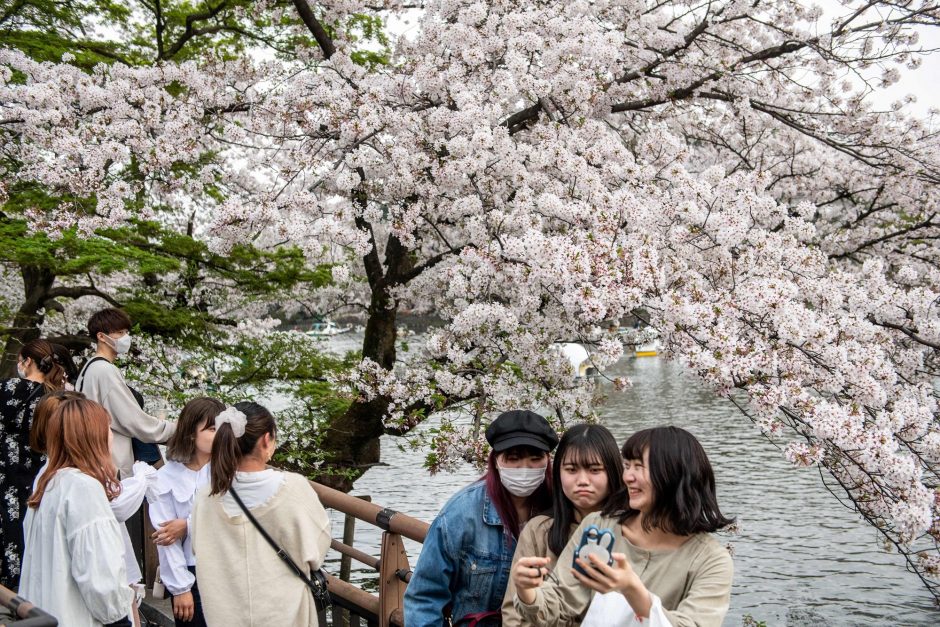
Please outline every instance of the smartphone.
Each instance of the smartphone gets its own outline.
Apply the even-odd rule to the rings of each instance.
[[[609,529],[602,529],[592,525],[584,529],[580,543],[574,553],[573,562],[573,567],[583,574],[587,574],[577,562],[579,558],[587,562],[590,555],[597,555],[601,561],[609,565],[613,564],[612,552],[614,544],[614,537],[613,532]]]

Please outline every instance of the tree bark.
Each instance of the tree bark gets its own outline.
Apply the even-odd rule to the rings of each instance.
[[[49,297],[49,293],[56,279],[56,275],[50,269],[38,266],[21,265],[20,268],[24,286],[24,300],[14,317],[12,326],[6,331],[7,337],[3,354],[0,358],[0,377],[15,377],[17,357],[22,346],[27,342],[40,337],[40,329],[45,316],[41,311]]]
[[[321,443],[326,462],[317,480],[327,485],[347,492],[352,489],[354,482],[369,468],[380,463],[380,438],[385,432],[383,418],[387,411],[390,400],[380,396],[369,401],[355,400],[347,411],[329,425]],[[385,264],[380,263],[373,241],[373,249],[364,259],[367,275],[372,291],[362,350],[363,357],[372,360],[386,370],[392,370],[396,360],[397,312],[398,307],[390,291],[414,268],[411,254],[393,235],[387,240]],[[371,232],[371,225],[360,219],[359,227]]]

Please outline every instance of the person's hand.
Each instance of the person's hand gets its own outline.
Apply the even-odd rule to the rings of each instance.
[[[185,537],[187,533],[187,521],[184,519],[174,519],[169,521],[165,521],[160,524],[160,528],[153,533],[151,537],[154,543],[161,546],[167,546],[171,545]]]
[[[521,557],[512,568],[511,573],[512,579],[517,591],[526,590],[530,590],[539,587],[549,571],[547,567],[549,559],[545,557]]]
[[[612,553],[614,564],[609,566],[596,555],[591,554],[587,560],[579,558],[577,562],[587,574],[583,574],[576,569],[571,569],[575,576],[582,584],[598,592],[603,593],[614,591],[621,592],[626,596],[628,592],[638,584],[643,586],[624,553]]]
[[[193,620],[195,608],[193,595],[190,590],[179,595],[172,596],[172,604],[174,617],[179,620],[185,622]]]

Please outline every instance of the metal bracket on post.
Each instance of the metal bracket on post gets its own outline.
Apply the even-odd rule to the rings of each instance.
[[[398,513],[397,511],[389,508],[385,508],[376,514],[376,525],[387,532],[391,531],[390,526],[391,517]]]

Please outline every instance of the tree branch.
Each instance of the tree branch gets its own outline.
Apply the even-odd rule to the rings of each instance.
[[[292,0],[299,16],[308,29],[314,37],[321,49],[326,59],[329,59],[336,51],[335,45],[313,12],[306,0]]]

